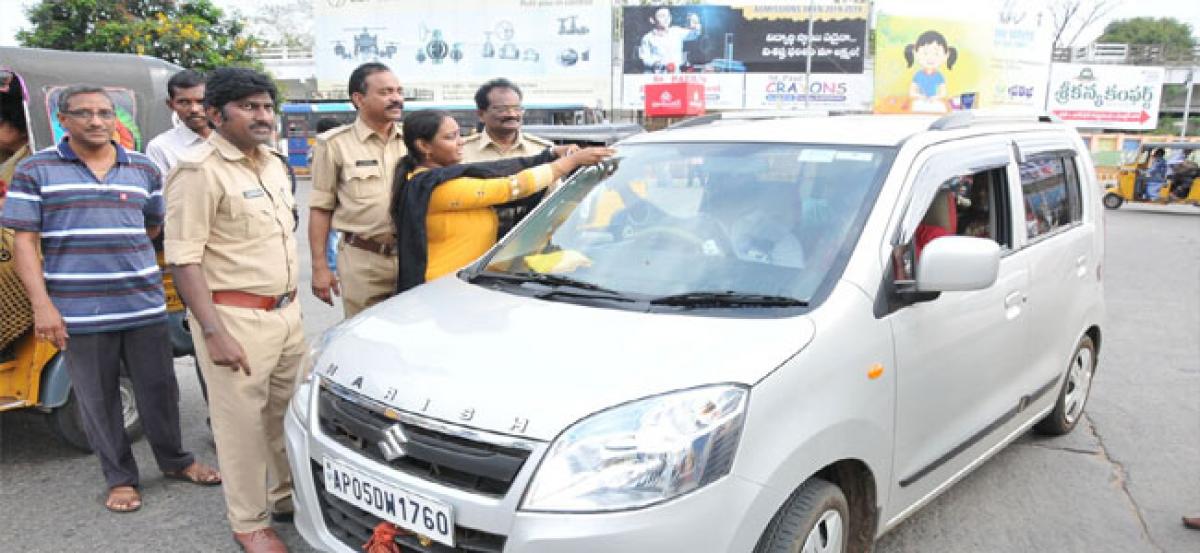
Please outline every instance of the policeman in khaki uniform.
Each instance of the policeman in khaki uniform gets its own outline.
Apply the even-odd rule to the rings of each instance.
[[[518,86],[507,79],[497,78],[484,83],[477,91],[474,97],[477,108],[477,114],[484,126],[483,131],[464,139],[463,163],[471,163],[537,155],[554,143],[522,132],[521,127],[523,120],[522,94]],[[508,232],[524,214],[534,207],[543,195],[539,194],[530,199],[495,207],[499,222],[498,239]]]
[[[484,130],[464,139],[464,163],[478,162],[535,155],[554,145],[551,141],[520,132],[523,119],[522,94],[518,86],[506,79],[498,78],[487,82],[478,89],[474,97],[477,108],[477,114],[484,126]]]
[[[223,473],[227,513],[236,540],[247,552],[279,552],[287,549],[270,526],[270,519],[285,520],[292,516],[292,480],[285,452],[283,420],[306,349],[299,304],[294,301],[299,277],[291,185],[282,157],[266,146],[274,129],[276,90],[269,77],[248,69],[224,68],[210,73],[203,103],[217,130],[208,140],[183,156],[167,185],[166,259],[174,271],[177,287],[189,306],[192,332],[204,338],[196,341],[196,353],[209,388],[212,429]]]
[[[403,107],[402,89],[396,77],[386,66],[379,63],[364,63],[352,72],[349,82],[349,94],[359,113],[354,123],[336,128],[319,135],[314,145],[312,178],[313,190],[310,200],[309,238],[312,262],[312,293],[324,302],[332,305],[332,295],[341,293],[345,317],[349,318],[366,308],[394,294],[397,271],[395,235],[388,212],[395,167],[406,152],[398,123]],[[330,226],[342,233],[337,259],[338,275],[332,274],[324,253]]]

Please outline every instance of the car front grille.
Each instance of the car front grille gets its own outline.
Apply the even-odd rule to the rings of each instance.
[[[406,422],[397,422],[376,409],[342,397],[323,386],[319,390],[318,417],[321,431],[340,444],[378,462],[423,479],[459,489],[493,497],[501,497],[506,494],[531,451],[475,441],[444,433]],[[399,425],[407,438],[404,455],[390,461],[385,458],[379,444],[385,439],[385,433],[392,425]]]
[[[375,527],[382,520],[336,497],[325,490],[323,466],[313,460],[311,464],[322,516],[328,531],[353,550],[362,550],[364,545],[369,541]],[[394,541],[401,546],[401,551],[427,553],[499,553],[503,551],[506,539],[503,535],[493,534],[456,525],[454,530],[456,547],[451,547],[435,542],[423,546],[415,535],[409,534],[398,536]]]

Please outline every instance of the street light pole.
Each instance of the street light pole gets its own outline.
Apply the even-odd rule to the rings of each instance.
[[[1194,84],[1195,70],[1190,68],[1186,85],[1187,89],[1180,136],[1184,138],[1187,134],[1192,96]]]
[[[810,95],[811,97],[810,81],[813,51],[814,53],[813,38],[814,19],[815,9],[815,0],[810,0],[808,14],[807,43],[806,70],[804,82],[804,99],[805,110],[809,109]]]

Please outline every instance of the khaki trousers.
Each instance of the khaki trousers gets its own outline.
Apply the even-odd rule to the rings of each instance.
[[[340,282],[345,318],[349,319],[365,309],[394,295],[398,268],[397,256],[387,256],[350,246],[340,239],[338,247],[337,271]]]
[[[211,363],[204,338],[197,336],[195,341],[196,355],[208,386],[210,416],[222,478],[228,519],[234,532],[250,532],[269,527],[269,511],[291,511],[292,479],[286,455],[283,422],[306,349],[299,302],[293,302],[285,308],[273,311],[216,305],[218,315],[228,331],[241,345],[249,361],[250,375]],[[198,322],[189,314],[191,328],[201,328]]]

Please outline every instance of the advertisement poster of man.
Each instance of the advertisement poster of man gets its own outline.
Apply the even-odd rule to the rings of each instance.
[[[665,6],[626,6],[622,11],[624,66],[624,73],[733,72],[744,73],[802,73],[806,71],[808,56],[812,54],[812,73],[862,73],[866,49],[866,26],[869,6],[864,2],[812,3],[813,23],[811,45],[808,39],[810,4],[749,4]]]
[[[938,12],[930,12],[928,6],[890,0],[878,5],[875,54],[874,110],[878,113],[947,113],[954,110],[1003,107],[1042,108],[1046,92],[1045,81],[1050,59],[1050,25],[1043,6],[1024,0],[988,0]]]
[[[705,86],[707,106],[711,109],[768,108],[791,109],[809,107],[815,102],[819,107],[862,108],[870,105],[870,78],[863,76],[869,6],[868,2],[823,0],[810,3],[784,2],[766,0],[755,3],[740,1],[673,6],[624,6],[621,13],[623,69],[621,104],[627,108],[639,108],[643,103],[643,88],[648,83],[697,82]],[[811,69],[808,85],[803,75]],[[812,40],[809,36],[810,16],[812,20]]]

